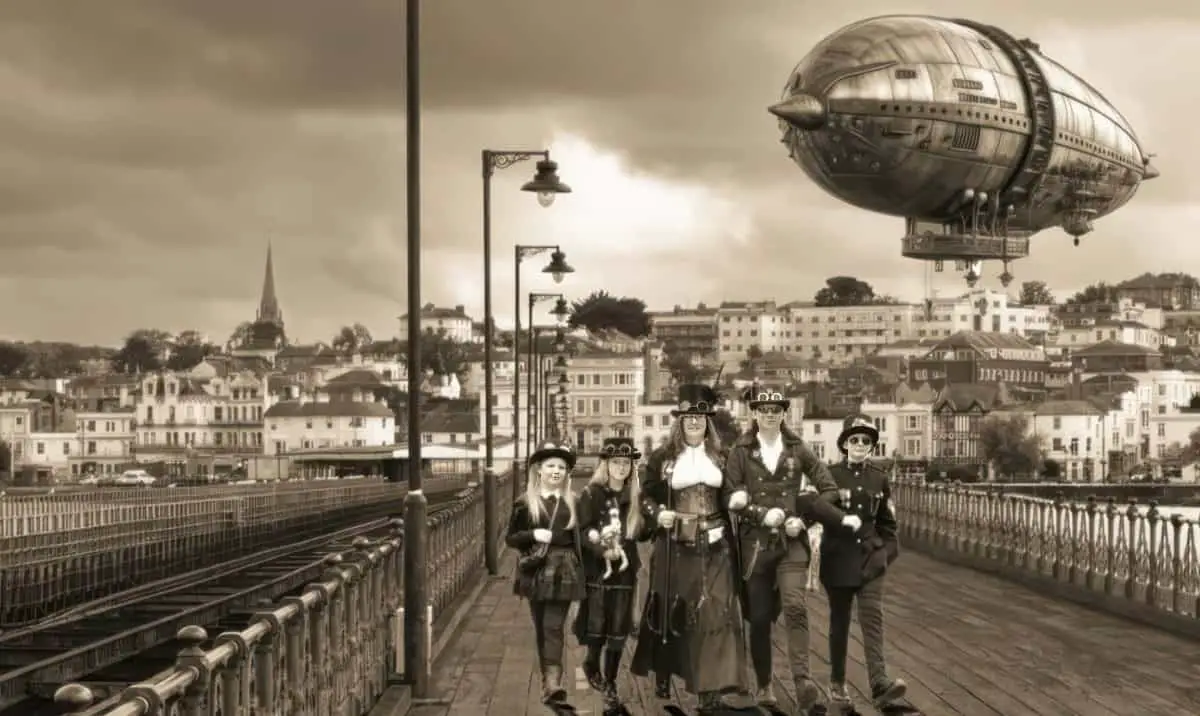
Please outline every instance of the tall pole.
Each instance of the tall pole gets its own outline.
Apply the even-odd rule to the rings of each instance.
[[[512,490],[512,497],[515,503],[521,493],[521,484],[522,480],[517,478],[525,476],[518,474],[521,468],[520,457],[520,354],[521,304],[520,299],[521,293],[520,282],[521,250],[518,245],[514,250],[514,331],[512,344],[514,357],[513,366],[513,407],[512,414],[513,432],[514,470]]]
[[[428,505],[423,489],[420,412],[419,398],[422,376],[420,354],[421,324],[421,199],[420,48],[420,0],[406,0],[406,194],[407,246],[407,372],[408,393],[407,416],[408,490],[405,500],[405,509],[404,672],[411,684],[414,698],[426,698],[430,679],[426,613],[428,604],[426,576],[427,529]]]
[[[528,300],[528,325],[527,329],[528,335],[527,342],[526,359],[529,366],[529,384],[526,389],[526,455],[531,455],[533,451],[531,446],[533,438],[533,416],[532,412],[533,404],[532,394],[530,390],[534,381],[536,371],[533,362],[534,356],[535,330],[533,320],[533,309],[535,301],[534,295],[530,293]]]
[[[484,548],[486,567],[489,575],[496,575],[498,571],[498,524],[495,468],[494,463],[494,428],[492,420],[494,406],[493,326],[494,322],[491,291],[491,179],[494,169],[491,152],[485,149],[482,153],[483,207],[484,319],[484,369],[485,377],[483,414],[485,443],[485,463],[483,480],[484,496],[485,543]]]

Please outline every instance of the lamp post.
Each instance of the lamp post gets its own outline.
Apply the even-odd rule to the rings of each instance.
[[[536,304],[549,300],[555,300],[555,306],[550,313],[556,317],[560,326],[564,324],[570,313],[570,309],[563,295],[559,293],[550,293],[530,292],[528,299],[528,319],[530,327],[527,343],[527,353],[531,366],[531,381],[533,376],[532,363],[534,356],[533,310]],[[532,453],[532,400],[528,400],[526,408],[527,413],[526,440],[526,456]],[[514,407],[518,403],[519,385],[514,385]]]
[[[570,411],[569,380],[566,370],[559,377],[557,399],[561,407],[561,414],[558,429],[561,439],[565,440],[569,437],[571,409]],[[576,445],[577,450],[582,449],[582,444]],[[582,443],[582,440],[577,442]]]
[[[564,329],[560,326],[532,326],[531,330],[533,334],[533,353],[530,364],[536,366],[536,370],[531,377],[531,383],[527,392],[527,404],[533,408],[532,417],[527,414],[527,425],[533,432],[535,445],[543,439],[549,425],[547,418],[549,412],[549,388],[547,384],[548,371],[543,366],[544,359],[541,348],[541,337],[544,331],[553,329],[555,333],[553,348],[556,359],[555,368],[562,369],[565,365],[566,338]]]
[[[520,313],[521,301],[521,292],[520,271],[522,260],[551,250],[551,260],[541,272],[551,274],[556,283],[560,283],[567,273],[573,273],[574,269],[565,261],[565,255],[557,245],[516,245],[514,249],[514,329],[513,348],[514,352],[513,375],[513,416],[514,462],[519,459],[518,449],[520,442],[520,366],[519,335],[521,331]],[[520,482],[514,474],[513,487],[513,499],[518,498],[520,491]]]
[[[485,560],[489,575],[495,575],[498,570],[498,523],[495,484],[493,412],[494,368],[492,359],[494,324],[491,289],[491,180],[496,170],[536,157],[541,157],[537,164],[535,177],[521,187],[522,191],[536,192],[539,204],[549,208],[557,194],[572,191],[557,177],[557,163],[550,160],[548,151],[503,151],[484,149],[481,154],[482,172],[482,205],[484,281],[484,365],[485,465],[483,478],[485,506]],[[514,463],[515,467],[517,433],[514,425]],[[514,468],[513,480],[515,498],[518,479]],[[559,250],[555,247],[561,263],[566,266]],[[519,308],[515,322],[519,325]],[[407,0],[411,5],[419,0]],[[514,330],[514,344],[518,338]],[[518,265],[520,260],[520,252],[518,247]]]
[[[406,0],[405,50],[406,54],[406,176],[407,322],[407,346],[408,396],[407,415],[408,491],[405,497],[404,584],[404,674],[411,684],[413,698],[426,698],[429,686],[428,624],[425,617],[429,601],[426,568],[428,503],[423,491],[423,479],[421,467],[421,433],[419,400],[422,373],[420,368],[421,308],[421,192],[420,51],[419,40],[420,0]]]

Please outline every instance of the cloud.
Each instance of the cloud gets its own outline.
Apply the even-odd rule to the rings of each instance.
[[[140,324],[224,334],[253,314],[267,241],[275,246],[277,281],[291,335],[316,340],[357,319],[388,335],[405,307],[403,4],[394,0],[206,0],[123,0],[68,4],[9,0],[0,29],[0,284],[2,305],[25,307],[7,325],[17,335],[111,341]],[[825,35],[852,21],[892,10],[880,0],[836,6],[805,0],[730,3],[723,0],[612,0],[605,2],[435,0],[423,3],[423,296],[481,313],[480,149],[552,148],[574,193],[547,212],[517,190],[533,169],[530,163],[496,173],[493,198],[495,304],[502,318],[511,314],[513,244],[562,244],[578,271],[559,288],[573,296],[599,288],[642,297],[654,306],[727,298],[808,298],[828,275],[854,273],[907,298],[962,288],[961,279],[899,258],[901,220],[862,213],[822,193],[786,157],[775,121],[765,112],[794,64]],[[1200,92],[1178,72],[1200,26],[1200,6],[1180,3],[1017,3],[992,0],[972,6],[972,15],[1038,41],[1045,52],[1097,86],[1127,115],[1162,172],[1126,208],[1100,221],[1078,250],[1057,230],[1037,236],[1033,256],[1014,265],[1018,281],[1035,276],[1072,287],[1199,260],[1184,227],[1194,224],[1200,138],[1191,128]],[[920,12],[958,17],[962,3],[922,2]]]

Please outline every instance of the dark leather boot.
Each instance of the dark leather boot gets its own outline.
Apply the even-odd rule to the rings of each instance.
[[[563,671],[561,665],[548,665],[543,668],[543,702],[547,704],[561,703],[566,701],[567,692],[562,684],[562,675]]]

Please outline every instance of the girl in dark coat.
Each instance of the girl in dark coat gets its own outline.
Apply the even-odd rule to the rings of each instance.
[[[634,598],[640,562],[636,541],[648,540],[650,533],[641,514],[639,482],[636,473],[636,462],[641,456],[630,438],[609,438],[604,441],[600,461],[590,482],[578,498],[581,531],[585,536],[584,562],[587,596],[580,606],[575,625],[575,635],[587,649],[583,670],[591,686],[603,694],[605,713],[621,713],[623,709],[617,694],[616,679],[627,638],[632,632]]]
[[[567,481],[575,462],[575,456],[569,446],[548,444],[531,454],[526,493],[513,505],[506,536],[507,544],[521,552],[514,588],[516,594],[529,600],[543,684],[543,702],[552,706],[565,703],[567,694],[562,682],[565,623],[572,602],[582,600],[585,594],[576,501]]]

